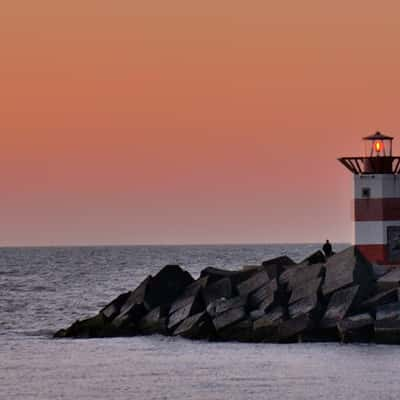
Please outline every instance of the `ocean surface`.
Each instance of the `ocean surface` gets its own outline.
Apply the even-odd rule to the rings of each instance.
[[[311,399],[339,400],[399,399],[400,393],[400,347],[370,345],[298,344],[285,345],[193,342],[182,339],[157,336],[129,338],[77,340],[55,340],[50,337],[54,331],[67,326],[77,319],[92,315],[122,292],[133,289],[149,274],[154,274],[167,263],[179,263],[196,277],[203,268],[210,266],[233,269],[250,264],[258,264],[269,258],[285,254],[299,261],[316,249],[317,245],[237,245],[231,246],[157,246],[54,248],[0,248],[0,400],[109,399],[143,399],[228,400],[245,399]]]

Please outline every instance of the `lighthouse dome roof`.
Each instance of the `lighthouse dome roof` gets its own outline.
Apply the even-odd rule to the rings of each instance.
[[[369,136],[364,137],[363,139],[366,140],[373,140],[371,141],[380,140],[393,140],[393,137],[388,136],[381,134],[379,131],[374,134]]]

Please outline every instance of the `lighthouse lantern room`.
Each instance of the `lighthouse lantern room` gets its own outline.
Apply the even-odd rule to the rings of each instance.
[[[392,146],[393,138],[377,132],[373,135],[364,137],[365,155],[360,157],[344,157],[338,159],[354,176],[354,205],[355,245],[364,256],[371,262],[386,265],[400,265],[400,157],[392,156]]]

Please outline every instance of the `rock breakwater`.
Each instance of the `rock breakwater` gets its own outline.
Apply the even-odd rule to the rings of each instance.
[[[282,343],[304,341],[372,342],[394,344],[400,344],[400,268],[378,267],[370,264],[353,246],[327,259],[319,251],[298,264],[285,256],[266,261],[256,266],[244,266],[241,270],[233,271],[210,268],[204,269],[196,280],[178,265],[167,265],[157,275],[147,277],[136,289],[123,293],[91,318],[75,322],[71,326],[56,333],[55,338],[92,338],[159,334],[215,341],[274,342]]]

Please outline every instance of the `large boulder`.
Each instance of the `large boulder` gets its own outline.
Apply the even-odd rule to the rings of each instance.
[[[188,272],[183,270],[179,265],[167,265],[151,279],[146,290],[145,301],[147,306],[151,309],[161,305],[169,304],[182,294],[187,287],[194,282],[193,278]]]
[[[279,277],[286,267],[295,265],[296,264],[290,257],[286,256],[281,256],[276,258],[275,258],[262,262],[262,266],[267,273],[270,279],[275,279]]]
[[[222,329],[218,330],[218,340],[245,342],[249,342],[253,341],[253,322],[249,319],[244,319],[240,321],[233,323]]]
[[[240,321],[246,319],[246,312],[244,307],[235,307],[228,310],[218,315],[213,319],[213,323],[216,330],[217,334],[223,329]]]
[[[185,297],[181,297],[174,301],[170,306],[169,310],[169,314],[172,314],[189,304],[192,304],[197,301],[201,301],[200,299],[200,295],[197,292],[196,294]]]
[[[372,267],[375,279],[377,280],[390,272],[394,269],[396,269],[397,268],[388,267],[387,265],[373,264]]]
[[[258,289],[270,282],[270,280],[268,274],[264,271],[260,271],[247,280],[237,285],[237,291],[239,292],[240,296],[247,296],[251,293],[256,291]]]
[[[310,318],[309,313],[305,314],[299,315],[294,318],[284,321],[278,326],[278,334],[277,332],[279,342],[293,342],[302,341],[302,335],[307,333],[314,326],[313,322]]]
[[[292,320],[302,315],[309,315],[310,319],[317,320],[319,316],[320,312],[320,305],[317,293],[312,295],[304,298],[290,305],[288,309],[289,316]]]
[[[307,265],[303,264],[301,265],[291,266],[282,273],[279,279],[280,287],[281,289],[278,294],[279,299],[278,299],[281,304],[287,304],[291,305],[300,301],[300,307],[303,304],[309,303],[307,299],[319,300],[318,299],[320,292],[320,286],[323,278],[324,268],[322,264]]]
[[[121,308],[126,302],[132,293],[133,292],[127,292],[120,295],[114,300],[103,308],[100,312],[107,320],[111,320],[120,313],[121,309]]]
[[[369,297],[373,292],[375,288],[374,283],[374,276],[371,264],[367,261],[355,247],[350,247],[347,249],[334,255],[327,260],[325,279],[322,289],[324,296],[328,296],[338,290],[354,285],[358,285],[359,287],[358,295],[359,297],[358,301],[361,301]]]
[[[375,316],[377,308],[383,305],[400,301],[400,288],[394,288],[381,292],[370,298],[361,303],[358,308],[360,311],[369,312]]]
[[[375,321],[375,339],[376,343],[389,344],[400,344],[400,320],[389,320]]]
[[[196,280],[185,288],[183,292],[180,297],[184,298],[187,297],[196,295],[206,287],[207,287],[208,281],[208,277],[204,277]]]
[[[151,310],[160,306],[166,306],[172,302],[184,292],[184,291],[194,280],[188,272],[184,271],[177,265],[167,265],[153,277],[149,276],[130,294],[123,305],[121,306],[119,314],[113,319],[112,324],[115,329],[122,329],[127,325],[138,324],[141,319]]]
[[[285,311],[282,307],[278,306],[270,311],[260,318],[253,322],[253,340],[257,342],[276,342],[278,339],[278,328],[281,323],[285,320]]]
[[[303,264],[310,265],[324,263],[326,262],[326,258],[323,252],[319,250],[309,256],[304,260],[300,263]]]
[[[136,334],[137,332],[137,326],[140,319],[146,315],[151,309],[146,300],[148,290],[152,277],[150,276],[140,283],[140,284],[135,290],[131,292],[124,303],[120,308],[118,315],[114,316],[110,324],[117,333],[119,331],[125,335],[129,333]]]
[[[267,260],[262,262],[262,266],[265,267],[272,265],[283,267],[291,266],[296,264],[291,258],[285,255],[283,256],[279,256],[275,258]],[[271,278],[276,278],[276,276],[275,276]]]
[[[281,285],[286,284],[289,290],[293,290],[297,287],[302,286],[312,280],[323,277],[325,272],[324,264],[317,264],[309,265],[301,264],[299,265],[290,267],[284,271],[281,275],[279,279]]]
[[[125,302],[120,308],[118,315],[114,316],[111,322],[111,326],[113,327],[114,331],[124,335],[132,334],[136,336],[138,323],[142,317],[144,317],[151,308],[146,302],[146,294],[148,290],[148,286],[152,278],[150,275],[143,281],[140,284],[135,290],[130,293]]]
[[[206,306],[215,301],[222,298],[228,299],[233,296],[233,289],[231,281],[229,278],[223,278],[209,285],[204,289],[202,291],[203,298]]]
[[[319,295],[322,282],[322,278],[316,278],[311,280],[304,282],[297,286],[292,287],[291,294],[289,300],[289,304],[292,304],[302,299],[307,298],[314,296],[318,296]]]
[[[137,304],[133,304],[129,309],[121,313],[110,322],[110,324],[113,328],[114,332],[118,333],[118,335],[131,335],[133,336],[137,334],[139,321],[147,314],[148,310],[142,302]]]
[[[259,309],[264,311],[274,304],[275,298],[275,294],[278,289],[277,280],[275,279],[269,281],[262,286],[258,289],[249,295],[248,300],[249,305],[251,309]]]
[[[168,330],[173,332],[177,326],[179,324],[186,319],[197,313],[204,311],[204,304],[200,295],[196,295],[183,299],[181,299],[171,305],[168,321]]]
[[[138,328],[141,334],[157,334],[155,333],[163,334],[167,334],[167,319],[169,311],[169,306],[159,306],[152,310],[148,313],[139,321]]]
[[[400,321],[400,302],[394,302],[377,307],[376,312],[376,319],[377,321],[382,320],[390,320],[399,319]]]
[[[400,284],[400,268],[396,268],[379,278],[377,282],[377,286],[379,291],[384,291],[395,288],[399,288]]]
[[[211,317],[214,317],[227,311],[234,308],[245,307],[246,307],[247,301],[248,300],[244,297],[238,296],[235,297],[230,299],[222,298],[216,300],[211,303],[207,306],[207,311]]]
[[[238,284],[250,278],[254,274],[254,270],[248,270],[234,271],[226,270],[210,267],[208,267],[201,271],[200,277],[202,278],[207,277],[209,284],[216,282],[222,279],[227,278],[231,280],[232,285],[236,286]]]
[[[355,303],[359,289],[359,286],[353,286],[338,291],[334,293],[330,299],[326,312],[323,317],[321,321],[320,326],[324,328],[329,328],[336,327],[337,323],[345,318]]]
[[[174,336],[181,336],[185,338],[192,339],[204,339],[216,336],[215,335],[215,331],[209,315],[204,311],[193,315],[189,317],[179,324],[173,333]]]
[[[249,315],[249,319],[251,319],[253,321],[257,320],[265,315],[265,310],[257,309],[253,310],[251,310],[248,315]]]
[[[337,327],[339,334],[340,338],[343,343],[356,342],[360,343],[365,342],[371,342],[374,337],[374,324],[375,322],[371,315],[367,313],[352,316],[338,322]]]
[[[241,270],[245,272],[249,272],[253,273],[253,274],[264,270],[265,269],[261,266],[263,265],[243,265],[241,268]]]
[[[106,320],[104,316],[100,313],[94,317],[76,321],[69,328],[58,331],[54,336],[56,338],[79,338],[83,339],[90,338],[98,338],[108,336],[108,333],[106,327]]]
[[[124,303],[120,307],[118,315],[122,316],[130,312],[134,306],[139,305],[143,306],[144,309],[150,310],[151,306],[146,303],[146,295],[148,291],[149,284],[153,277],[148,276],[145,280],[141,282],[137,288],[131,292]]]

